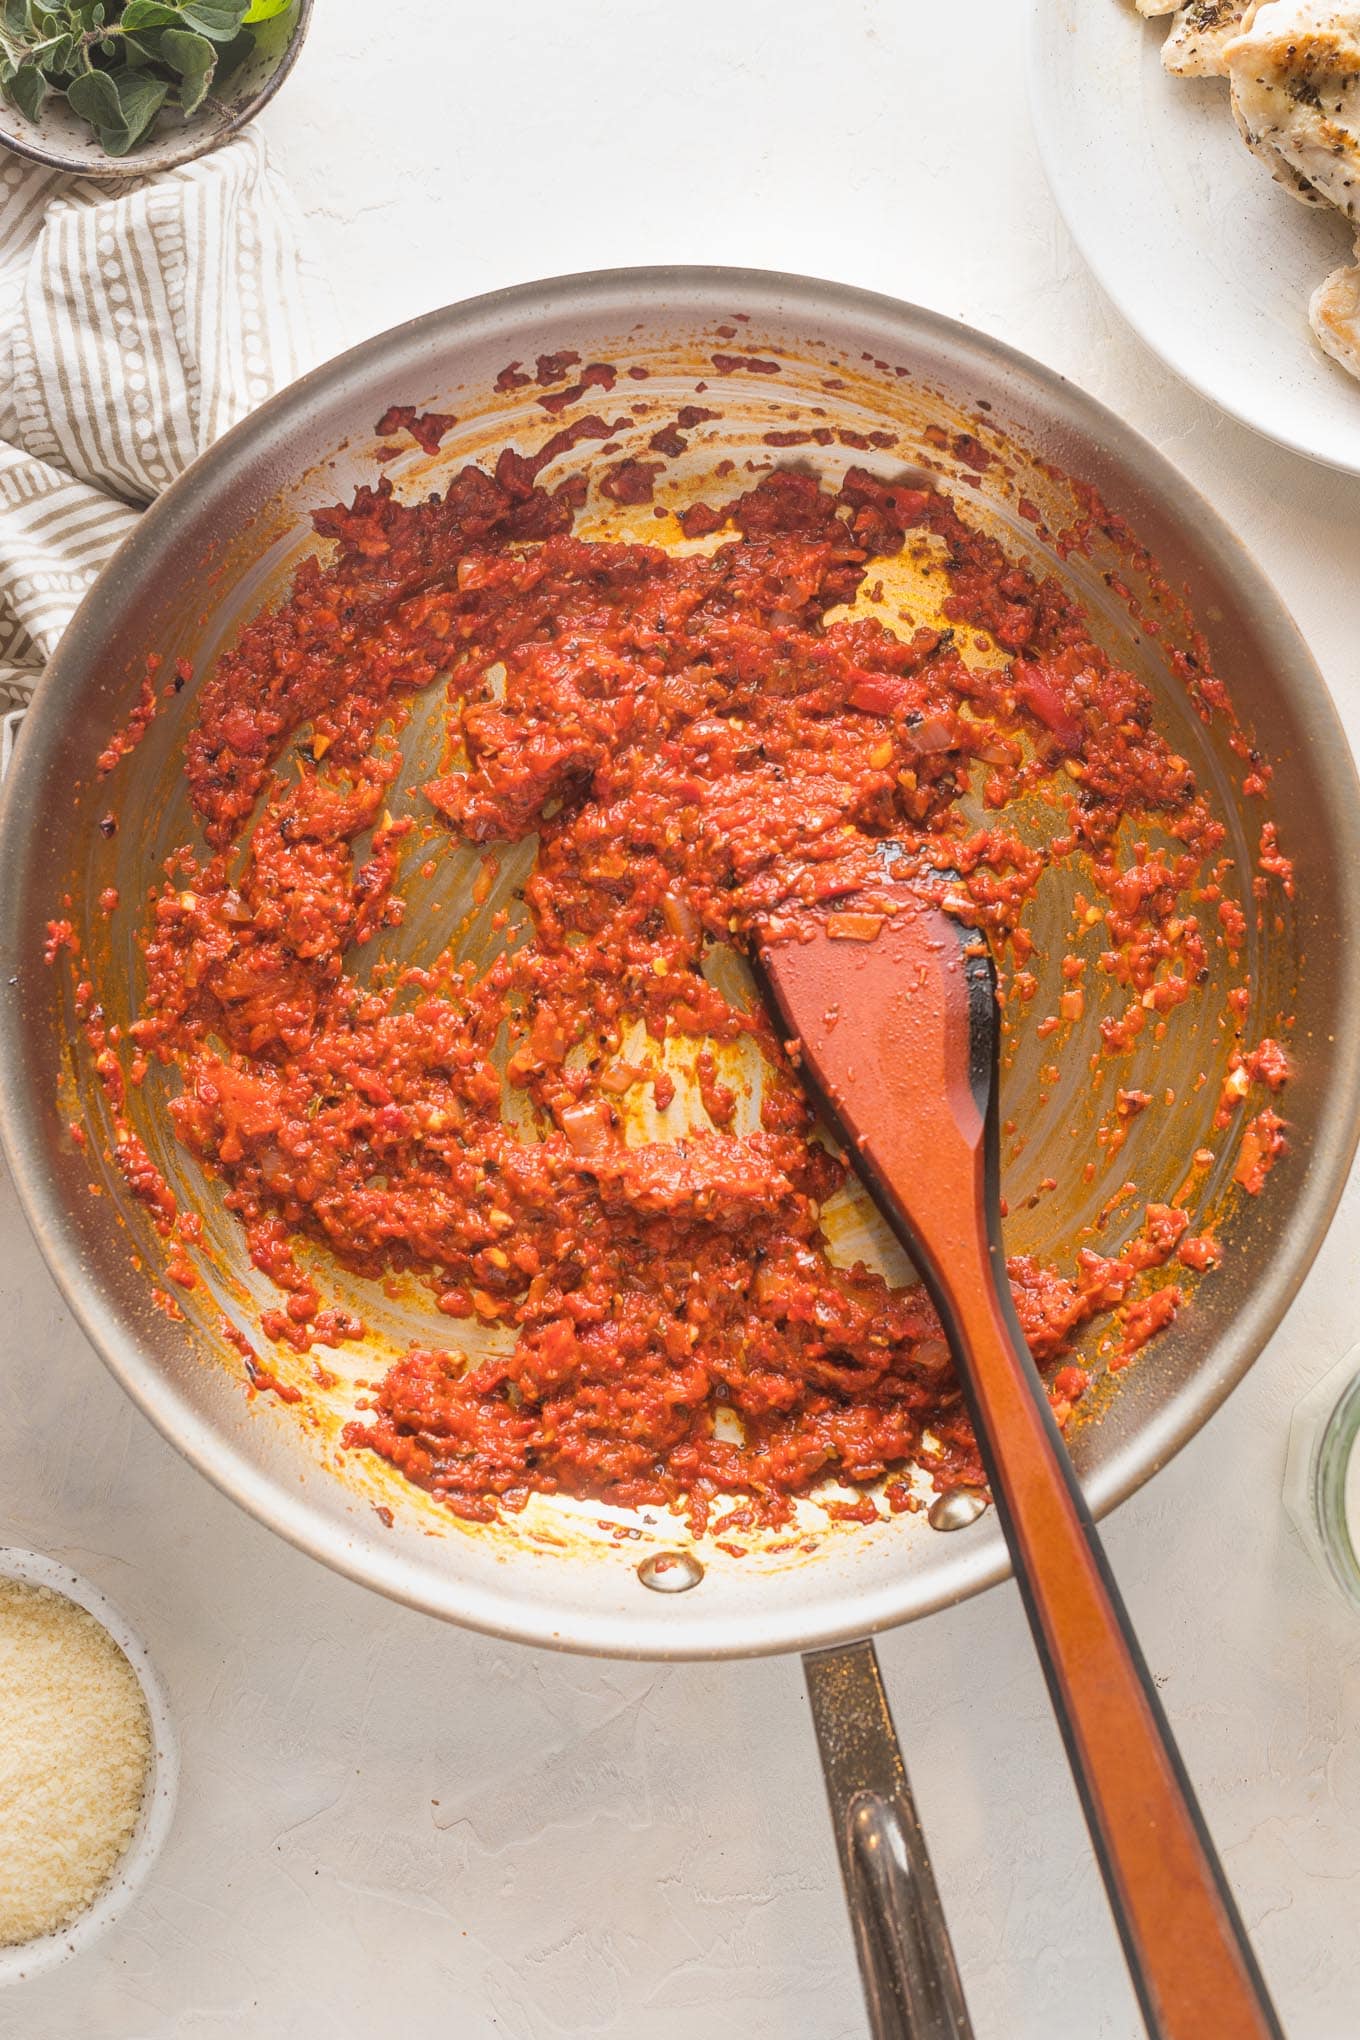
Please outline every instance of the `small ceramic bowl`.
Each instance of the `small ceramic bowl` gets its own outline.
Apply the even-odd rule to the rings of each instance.
[[[220,96],[210,93],[203,107],[186,123],[172,111],[162,113],[150,136],[124,157],[109,156],[87,124],[78,118],[59,95],[50,93],[39,121],[32,122],[0,96],[0,143],[23,156],[62,171],[108,180],[140,178],[170,169],[206,153],[243,129],[274,96],[294,65],[310,25],[314,0],[295,0],[290,8],[255,31],[255,52],[231,75]]]
[[[1360,1423],[1360,1348],[1353,1347],[1297,1404],[1292,1416],[1284,1488],[1284,1504],[1310,1554],[1355,1610],[1360,1610]]]
[[[165,1691],[142,1641],[123,1616],[96,1587],[51,1557],[14,1547],[0,1547],[0,1577],[56,1591],[89,1612],[123,1651],[139,1681],[147,1705],[151,1734],[151,1756],[140,1815],[130,1842],[111,1875],[87,1909],[67,1926],[28,1942],[0,1948],[0,1986],[21,1982],[56,1966],[88,1948],[122,1914],[145,1883],[171,1828],[178,1781],[178,1748]]]

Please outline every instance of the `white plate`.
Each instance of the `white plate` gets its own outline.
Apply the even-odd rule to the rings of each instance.
[[[1308,330],[1307,303],[1313,289],[1331,269],[1349,259],[1354,237],[1339,214],[1307,208],[1277,184],[1237,136],[1223,79],[1179,79],[1163,71],[1159,54],[1171,17],[1144,21],[1129,0],[1032,0],[1029,39],[1029,96],[1040,150],[1054,196],[1074,239],[1103,289],[1145,342],[1196,390],[1259,432],[1300,453],[1351,472],[1360,472],[1360,384],[1320,351]]]

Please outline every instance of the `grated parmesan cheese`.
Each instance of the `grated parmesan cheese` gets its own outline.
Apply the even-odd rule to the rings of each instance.
[[[137,1824],[150,1766],[151,1732],[144,1695],[126,1656],[99,1622],[79,1605],[50,1589],[0,1578],[0,1946],[22,1943],[69,1924],[94,1901],[125,1851]]]

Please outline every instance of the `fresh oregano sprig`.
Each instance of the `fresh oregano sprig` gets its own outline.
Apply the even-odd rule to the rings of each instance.
[[[293,0],[0,0],[0,91],[28,120],[38,121],[49,92],[63,94],[73,111],[95,131],[102,147],[112,156],[124,156],[148,135],[163,106],[175,107],[186,120],[201,107],[213,83],[238,63],[251,47],[250,27],[284,13]]]

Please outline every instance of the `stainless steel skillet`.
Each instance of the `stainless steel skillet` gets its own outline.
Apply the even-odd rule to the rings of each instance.
[[[160,1244],[95,1141],[81,1152],[65,1129],[82,1112],[99,1132],[102,1109],[56,976],[41,965],[42,928],[66,899],[93,929],[106,886],[135,903],[164,853],[191,832],[175,764],[193,707],[192,686],[166,704],[138,750],[102,785],[93,763],[136,699],[148,652],[204,665],[313,544],[306,513],[371,477],[378,417],[393,402],[458,414],[436,460],[414,452],[388,467],[399,490],[433,488],[452,465],[511,439],[530,447],[553,431],[534,386],[496,389],[501,370],[561,350],[648,371],[584,402],[631,421],[615,436],[631,452],[682,402],[718,410],[687,456],[695,485],[721,458],[932,465],[970,511],[1081,589],[1113,646],[1147,678],[1179,746],[1219,793],[1234,852],[1249,867],[1261,818],[1239,798],[1241,770],[1219,727],[1202,725],[1168,659],[1179,629],[1123,546],[1092,532],[1087,555],[1059,556],[1028,514],[1056,533],[1083,515],[1068,476],[1094,485],[1189,598],[1235,701],[1275,772],[1271,805],[1298,866],[1298,902],[1256,942],[1252,1025],[1266,1033],[1288,1009],[1298,1075],[1288,1095],[1293,1153],[1264,1196],[1225,1210],[1226,1264],[1074,1438],[1075,1461],[1097,1514],[1131,1491],[1196,1431],[1262,1348],[1311,1262],[1346,1177],[1360,1112],[1360,846],[1354,767],[1313,661],[1268,584],[1222,524],[1167,463],[1109,412],[1014,352],[933,315],[835,285],[741,271],[634,271],[548,282],[451,308],[366,344],[277,398],[220,443],[148,514],[78,614],[28,721],[1,811],[0,1128],[29,1218],[72,1307],[120,1380],[181,1450],[261,1520],[353,1577],[434,1613],[529,1643],[642,1656],[716,1656],[826,1646],[942,1606],[1001,1577],[1005,1553],[988,1515],[945,1537],[920,1513],[867,1530],[835,1526],[810,1509],[792,1550],[761,1541],[738,1560],[709,1543],[687,1550],[691,1591],[651,1594],[644,1580],[676,1576],[647,1562],[685,1543],[676,1524],[553,1501],[488,1530],[459,1525],[384,1469],[336,1449],[354,1374],[373,1373],[375,1353],[343,1355],[338,1390],[291,1407],[245,1393],[239,1358],[214,1329],[223,1306],[246,1321],[267,1300],[227,1217],[207,1199],[212,1289],[176,1324],[157,1308],[131,1253],[156,1268]],[[1041,1054],[1022,1043],[1006,1076],[1027,1140],[1006,1178],[1015,1245],[1058,1255],[1118,1186],[1108,1173],[1083,1186],[1070,1166],[1072,1124],[1093,1128],[1101,1105],[1066,1080],[1086,1059],[1080,1030],[1047,1088]],[[1194,1071],[1175,1112],[1136,1126],[1117,1164],[1151,1196],[1179,1181],[1202,1134],[1222,1046],[1186,1035],[1136,1053],[1121,1082]],[[131,913],[112,922],[98,964],[112,1008],[137,969]],[[419,1321],[420,1299],[364,1300],[379,1356]],[[178,1188],[203,1193],[167,1137],[153,1087],[143,1100],[144,1136]],[[863,445],[773,450],[765,437],[805,429],[811,415]],[[112,798],[121,822],[111,839],[96,826]],[[600,528],[628,528],[626,513],[600,512]],[[1142,623],[1106,577],[1128,586]]]

